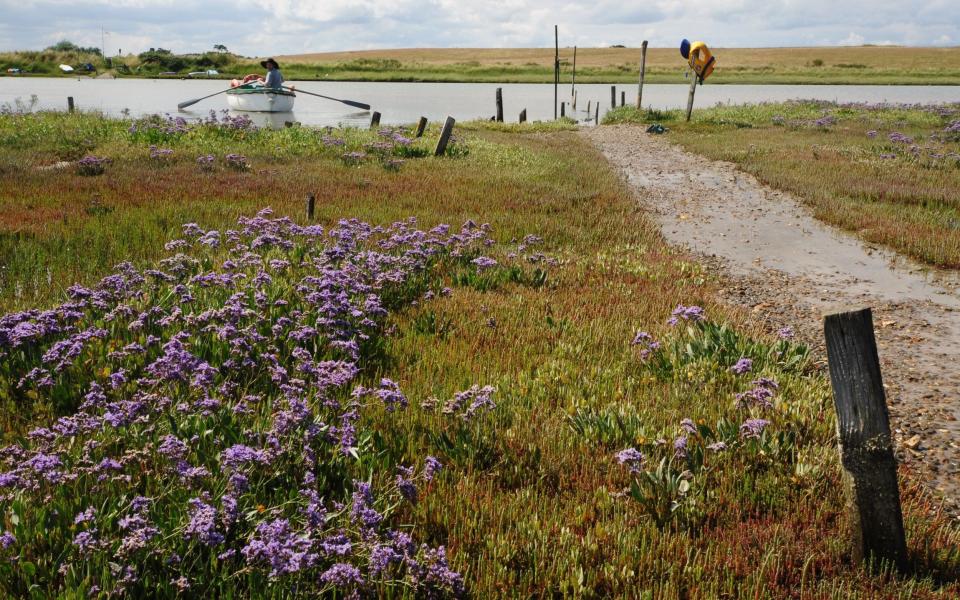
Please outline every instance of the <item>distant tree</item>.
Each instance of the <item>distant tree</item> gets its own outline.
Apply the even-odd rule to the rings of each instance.
[[[221,44],[216,44],[213,46],[214,50],[215,50],[222,53],[226,53],[228,49],[225,45]]]
[[[63,52],[73,52],[87,54],[101,55],[102,53],[101,49],[96,47],[80,47],[68,40],[62,40],[47,48],[47,50]]]

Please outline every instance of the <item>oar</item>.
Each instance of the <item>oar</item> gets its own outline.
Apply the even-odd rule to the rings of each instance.
[[[298,88],[296,90],[283,85],[283,88],[297,93],[301,93],[318,97],[338,102],[364,110],[368,110],[372,107],[367,104],[359,102],[348,100],[339,99],[315,93],[305,91]]]
[[[183,109],[199,102],[203,100],[229,91],[235,88],[229,88],[231,89],[224,90],[199,98],[180,103],[177,105],[179,110]]]

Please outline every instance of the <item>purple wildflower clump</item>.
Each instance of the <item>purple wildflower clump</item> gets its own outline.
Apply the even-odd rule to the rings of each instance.
[[[877,137],[879,132],[875,130],[871,130],[866,132],[866,136],[871,139],[873,139]]]
[[[762,377],[752,382],[753,388],[747,391],[736,394],[737,407],[742,409],[752,407],[757,407],[763,409],[769,409],[773,407],[773,399],[779,386],[775,380]]]
[[[741,357],[730,369],[734,374],[741,375],[752,371],[753,363],[752,359],[745,357]]]
[[[479,271],[486,270],[494,267],[498,264],[496,260],[485,256],[481,256],[471,260],[471,263],[475,265]]]
[[[194,540],[208,546],[215,546],[221,544],[225,539],[224,535],[217,530],[217,513],[215,508],[196,498],[189,500],[190,510],[190,520],[183,535],[187,539]]]
[[[827,128],[837,123],[837,119],[832,115],[825,115],[815,120],[813,123],[816,127]]]
[[[230,168],[237,171],[245,171],[249,170],[250,166],[246,156],[240,154],[232,153],[226,155],[224,158],[226,165]]]
[[[771,423],[767,420],[758,418],[751,418],[744,421],[740,428],[740,435],[744,438],[748,438],[759,439],[765,428]]]
[[[432,482],[436,475],[438,473],[443,469],[443,465],[440,460],[432,456],[427,456],[424,460],[424,470],[423,472],[424,480],[428,482]]]
[[[660,349],[661,345],[648,333],[644,331],[638,331],[629,345],[640,348],[640,354],[641,360],[646,360],[655,352]]]
[[[149,154],[150,158],[156,161],[161,161],[165,160],[169,158],[173,155],[174,151],[168,148],[161,148],[153,144],[149,146]]]
[[[86,155],[77,162],[77,174],[84,176],[96,176],[104,173],[107,165],[111,162],[108,158],[99,157],[92,155]]]
[[[211,171],[215,167],[215,163],[216,159],[212,154],[208,154],[206,155],[202,155],[197,157],[196,162],[197,166],[204,171]]]
[[[354,566],[347,563],[336,563],[320,575],[320,580],[335,587],[345,588],[362,584],[364,581],[361,572]]]
[[[451,415],[456,414],[465,420],[471,420],[479,410],[484,409],[488,411],[493,410],[496,406],[492,399],[495,389],[491,386],[482,386],[474,385],[470,389],[455,393],[453,398],[444,405],[443,412]]]
[[[900,132],[891,132],[888,136],[889,140],[894,143],[908,145],[914,144],[914,139]]]
[[[317,563],[319,556],[313,549],[313,542],[307,534],[295,532],[287,519],[278,518],[258,524],[251,539],[240,552],[250,566],[269,566],[269,577],[277,578],[287,574],[297,573],[313,567]]]
[[[793,328],[789,326],[784,326],[778,330],[777,334],[780,339],[786,340],[793,339],[795,335]]]
[[[678,324],[681,320],[685,321],[700,322],[706,320],[706,314],[703,308],[699,306],[686,306],[679,304],[672,312],[671,317],[668,321],[668,324],[674,326]]]
[[[630,472],[635,474],[640,472],[645,462],[645,455],[636,449],[631,447],[620,451],[615,455],[618,463],[628,468]]]

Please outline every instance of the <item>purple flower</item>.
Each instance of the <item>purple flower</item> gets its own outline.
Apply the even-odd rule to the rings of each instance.
[[[189,500],[191,516],[190,520],[185,530],[184,535],[185,539],[198,541],[209,546],[216,546],[223,542],[225,538],[224,535],[218,532],[216,526],[216,509],[197,498]]]
[[[390,379],[382,378],[380,384],[380,388],[374,393],[384,404],[388,412],[392,412],[397,405],[402,408],[406,408],[408,404],[406,397],[401,392],[398,384]]]
[[[627,467],[634,474],[639,473],[645,461],[644,455],[639,451],[632,447],[620,451],[616,455],[617,461],[622,465]]]
[[[721,452],[727,449],[727,444],[721,441],[708,444],[707,448],[714,452]]]
[[[443,466],[441,462],[436,458],[432,456],[427,456],[424,461],[424,479],[428,482],[432,482],[436,474],[442,470]]]
[[[705,320],[706,316],[703,308],[698,306],[685,306],[680,304],[673,310],[671,318],[668,320],[668,324],[673,325],[677,325],[681,320],[688,321],[699,322]]]
[[[791,326],[786,326],[778,329],[778,336],[782,339],[792,339],[794,336],[794,331]]]
[[[646,360],[651,354],[660,348],[660,343],[653,339],[653,337],[648,333],[643,331],[639,331],[631,342],[631,346],[640,346],[641,350],[640,354],[642,360]]]
[[[397,466],[398,473],[396,477],[396,484],[401,495],[412,504],[416,504],[418,500],[418,491],[416,485],[413,481],[414,471],[413,467]]]
[[[491,258],[483,256],[481,256],[472,260],[471,263],[477,266],[478,270],[485,270],[493,267],[497,265],[497,261]]]
[[[744,438],[752,438],[759,439],[764,430],[770,423],[768,420],[756,418],[746,419],[740,427],[740,435]]]
[[[741,357],[736,364],[731,367],[731,371],[738,375],[744,374],[752,370],[753,362],[751,358]]]
[[[876,130],[871,130],[866,132],[867,137],[872,139],[877,137],[878,133]]]
[[[363,584],[363,579],[359,570],[355,567],[347,563],[337,563],[320,575],[320,580],[325,583],[338,587],[344,587],[356,584]]]
[[[241,552],[250,565],[267,564],[270,568],[270,577],[275,578],[285,574],[299,572],[315,565],[319,555],[311,551],[312,543],[309,536],[295,533],[286,519],[276,519],[258,524],[253,535]]]
[[[674,446],[674,458],[679,460],[687,458],[688,454],[688,440],[687,436],[678,436],[674,441],[673,448]]]
[[[680,427],[689,434],[697,434],[697,428],[694,422],[689,418],[684,418],[680,423]]]
[[[4,531],[0,536],[0,549],[8,549],[17,542],[16,537],[12,533],[8,531]]]

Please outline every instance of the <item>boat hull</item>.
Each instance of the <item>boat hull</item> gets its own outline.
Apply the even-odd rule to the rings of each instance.
[[[254,112],[292,112],[296,95],[285,90],[266,90],[262,88],[249,89],[245,87],[227,91],[228,106],[235,111]]]

